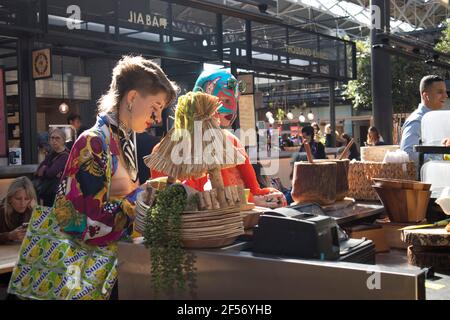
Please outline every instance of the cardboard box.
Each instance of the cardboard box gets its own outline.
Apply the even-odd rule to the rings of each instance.
[[[384,219],[382,220],[376,220],[376,224],[381,226],[385,233],[385,238],[387,243],[391,248],[400,249],[407,249],[408,245],[402,241],[401,237],[401,233],[402,233],[399,229],[412,225],[414,223],[406,223],[390,222],[389,219]]]
[[[361,224],[363,225],[358,225],[350,227],[347,230],[351,238],[359,239],[364,238],[369,239],[373,241],[375,245],[375,250],[377,253],[382,252],[386,252],[390,250],[390,248],[386,241],[385,236],[385,232],[383,228],[379,225],[371,224]]]

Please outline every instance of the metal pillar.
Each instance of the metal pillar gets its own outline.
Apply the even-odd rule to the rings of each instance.
[[[18,69],[19,91],[19,111],[21,134],[21,145],[24,164],[33,164],[38,162],[37,134],[37,113],[35,87],[35,83],[32,76],[31,52],[33,48],[34,40],[31,38],[20,38],[18,41]]]
[[[335,80],[331,79],[329,81],[329,99],[330,115],[331,135],[331,146],[334,147],[336,146],[336,133],[335,135],[336,129],[336,124],[335,103]]]
[[[392,144],[393,118],[392,93],[392,79],[390,57],[389,53],[383,50],[374,49],[373,46],[381,41],[376,34],[380,31],[389,32],[390,28],[389,24],[390,12],[390,1],[384,0],[371,0],[372,16],[371,45],[371,72],[372,100],[374,123],[384,140],[388,144]]]

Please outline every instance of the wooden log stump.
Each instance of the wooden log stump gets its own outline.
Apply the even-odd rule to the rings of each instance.
[[[316,163],[302,162],[296,162],[294,165],[292,196],[293,200],[298,203],[305,202],[316,202],[322,205],[333,204],[336,200],[336,186],[337,164],[334,162],[320,162]]]
[[[442,273],[450,273],[450,248],[444,247],[433,247],[413,246],[409,246],[407,252],[408,262],[409,264],[423,268],[428,267],[433,267],[435,271]]]
[[[314,160],[315,163],[320,162],[318,163],[325,162],[334,162],[337,164],[336,175],[336,201],[340,201],[345,198],[349,191],[348,176],[349,166],[350,160],[346,159],[322,159],[320,160]]]

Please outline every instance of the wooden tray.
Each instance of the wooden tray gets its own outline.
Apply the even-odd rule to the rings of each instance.
[[[341,210],[346,208],[354,204],[355,204],[355,200],[351,198],[345,198],[344,200],[338,201],[333,204],[327,205],[322,205],[322,209],[326,212],[328,211],[332,211]]]

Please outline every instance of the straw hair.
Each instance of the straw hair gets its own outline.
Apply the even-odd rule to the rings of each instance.
[[[175,119],[174,126],[162,140],[157,151],[143,159],[149,168],[179,179],[196,178],[203,176],[208,171],[218,168],[232,167],[245,161],[245,155],[239,150],[233,146],[227,145],[230,141],[225,130],[221,129],[218,122],[214,117],[215,112],[220,105],[219,98],[202,92],[190,92],[179,98],[175,113]],[[211,134],[211,139],[202,139],[202,150],[223,150],[223,154],[209,153],[207,162],[203,157],[204,151],[199,155],[194,152],[196,143],[194,134],[195,130],[196,121],[200,121],[202,133],[206,132]],[[182,145],[187,146],[189,151],[186,153],[182,150]],[[176,163],[172,160],[175,158],[182,159],[181,163]]]
[[[15,195],[17,191],[23,189],[31,200],[30,203],[30,209],[37,204],[37,199],[35,191],[32,183],[27,177],[23,176],[15,179],[10,185],[8,189],[6,197],[3,200],[3,204],[5,219],[6,224],[8,228],[14,228],[13,222],[13,218],[12,218],[14,211],[13,207],[11,205],[11,198]]]

